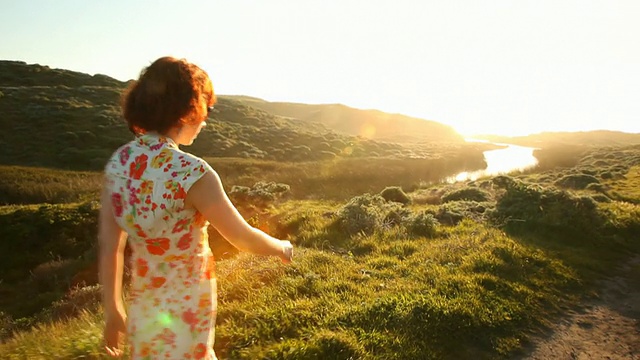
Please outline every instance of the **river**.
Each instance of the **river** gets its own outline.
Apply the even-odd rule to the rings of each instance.
[[[524,170],[537,165],[538,161],[532,154],[537,148],[525,147],[511,144],[493,143],[493,144],[505,147],[503,148],[483,152],[487,164],[487,168],[480,170],[468,172],[462,172],[454,176],[447,178],[447,182],[451,183],[460,181],[475,180],[482,177],[508,173],[514,171]],[[467,139],[466,142],[483,142],[488,143],[488,141],[472,139]]]

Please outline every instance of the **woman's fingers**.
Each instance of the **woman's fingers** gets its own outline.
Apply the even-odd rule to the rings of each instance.
[[[291,263],[293,256],[293,248],[292,244],[288,241],[283,241],[283,253],[282,262],[286,264]]]
[[[117,348],[113,348],[108,346],[105,346],[105,349],[108,355],[114,357],[118,357],[122,355],[122,351],[121,350]]]
[[[106,349],[107,354],[113,357],[118,357],[122,355],[122,351],[120,348],[120,340],[121,334],[124,334],[126,330],[125,327],[125,323],[126,321],[124,316],[114,316],[112,317],[108,317],[105,325],[103,337],[104,336],[105,351]]]

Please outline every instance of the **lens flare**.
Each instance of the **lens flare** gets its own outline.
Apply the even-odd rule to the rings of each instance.
[[[169,327],[173,322],[173,320],[170,314],[166,313],[160,313],[157,318],[158,322],[163,326],[165,327]]]

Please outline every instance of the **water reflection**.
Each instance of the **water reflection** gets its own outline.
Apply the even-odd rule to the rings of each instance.
[[[447,182],[451,183],[459,181],[474,180],[482,177],[508,173],[514,171],[523,170],[537,165],[538,161],[533,155],[535,148],[520,146],[516,145],[495,143],[496,145],[505,146],[505,148],[485,151],[483,154],[487,163],[487,168],[482,170],[467,172],[462,172],[447,179]],[[484,140],[466,140],[473,141],[485,142]]]

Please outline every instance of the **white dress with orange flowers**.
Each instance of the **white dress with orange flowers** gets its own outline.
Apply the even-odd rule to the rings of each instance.
[[[132,250],[133,271],[128,312],[128,329],[133,359],[215,359],[213,348],[216,311],[217,306],[215,273],[213,256],[208,244],[207,227],[208,223],[201,214],[192,208],[185,208],[184,201],[189,188],[211,168],[204,160],[180,150],[171,139],[152,134],[145,134],[118,149],[109,161],[105,169],[108,188],[111,192],[113,214],[121,228],[128,233],[128,243]]]

